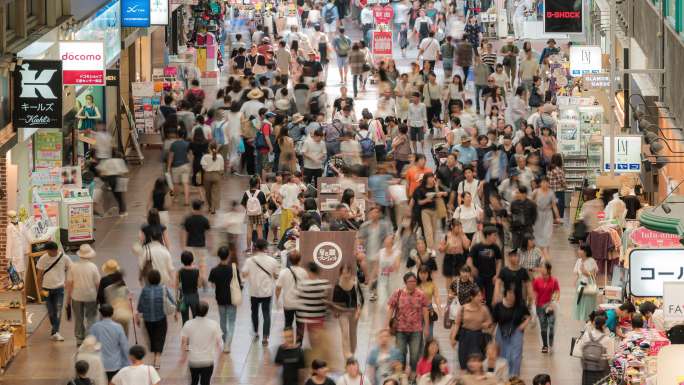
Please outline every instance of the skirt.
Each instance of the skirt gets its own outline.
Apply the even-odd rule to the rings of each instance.
[[[248,221],[249,225],[254,226],[260,226],[264,224],[264,216],[262,215],[251,215],[249,216],[248,217]]]
[[[609,372],[607,371],[595,371],[583,370],[582,375],[582,385],[593,385],[597,383],[603,378],[609,374]]]
[[[167,331],[168,326],[166,317],[161,320],[157,321],[145,321],[145,327],[148,333],[149,341],[149,348],[150,352],[157,353],[162,353],[165,342]]]
[[[294,218],[294,214],[292,210],[288,209],[282,209],[282,211],[280,217],[280,226],[278,230],[279,232],[278,237],[281,238],[286,230],[288,230],[290,227]]]
[[[465,369],[467,366],[467,359],[471,354],[478,353],[484,355],[486,345],[489,341],[490,337],[489,335],[479,330],[471,330],[461,327],[459,331],[458,346],[458,358],[461,369]]]
[[[456,276],[459,274],[461,267],[465,264],[466,260],[464,254],[445,254],[443,262],[443,275],[446,277],[451,277]]]

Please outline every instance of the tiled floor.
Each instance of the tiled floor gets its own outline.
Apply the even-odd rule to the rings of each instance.
[[[554,270],[561,283],[561,307],[556,326],[556,347],[553,355],[542,355],[539,350],[538,328],[526,332],[522,376],[529,384],[536,373],[545,372],[551,374],[554,385],[575,385],[580,382],[581,372],[578,361],[568,356],[570,339],[579,329],[579,323],[571,319],[573,294],[572,273],[575,258],[574,253],[567,241],[566,229],[556,226],[552,250]],[[138,235],[138,229],[143,222],[148,197],[154,181],[161,173],[157,150],[150,150],[146,152],[147,162],[141,167],[133,169],[127,197],[130,216],[123,218],[116,217],[96,220],[96,239],[95,248],[98,254],[95,262],[100,265],[109,258],[117,258],[127,273],[126,281],[135,292],[139,290],[136,261],[130,247]],[[269,348],[262,348],[260,344],[253,344],[250,334],[249,307],[244,303],[238,310],[237,328],[231,355],[223,354],[216,365],[213,384],[228,384],[272,385],[277,383],[277,369],[272,363],[283,322],[282,311],[273,308],[272,338]],[[75,348],[72,322],[63,322],[62,330],[67,341],[59,343],[50,342],[48,334],[48,323],[46,319],[30,339],[28,347],[20,352],[0,379],[0,383],[10,385],[47,385],[62,384],[70,376]],[[161,368],[162,384],[187,384],[189,380],[187,367],[180,362],[179,337],[180,323],[171,323]],[[368,304],[364,309],[358,333],[359,337],[358,358],[363,363],[373,340],[375,327],[383,322],[386,313],[383,304]],[[247,178],[232,177],[224,179],[222,194],[223,207],[240,196],[247,183]],[[178,224],[189,211],[185,207],[175,206],[171,212],[170,234],[172,255],[177,256],[181,253],[177,236],[181,230]],[[332,321],[329,326],[333,341],[328,348],[331,354],[337,358],[331,366],[339,368],[342,360],[337,325]],[[448,332],[436,324],[435,332],[444,353],[452,360],[456,357],[448,343]],[[375,111],[376,92],[370,90],[356,99],[360,110],[365,107]],[[330,69],[329,91],[334,95],[339,93],[338,71]],[[212,231],[214,249],[224,237]],[[406,69],[409,59],[398,59],[400,66]],[[213,304],[213,294],[205,293],[202,297]],[[142,342],[141,330],[137,328],[137,339]],[[417,57],[414,49],[408,57]],[[209,316],[218,319],[214,310]],[[210,259],[210,266],[216,263],[216,259]],[[358,32],[354,31],[353,36],[358,37]],[[444,287],[440,278],[439,287]],[[135,340],[131,334],[131,344]]]

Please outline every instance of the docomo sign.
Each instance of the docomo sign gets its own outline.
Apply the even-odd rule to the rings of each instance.
[[[639,246],[644,247],[664,247],[671,248],[680,246],[680,244],[678,235],[654,231],[643,227],[639,227],[630,233],[630,239]]]
[[[105,85],[105,67],[104,42],[75,41],[62,41],[60,44],[60,59],[62,60],[63,74],[63,85]]]

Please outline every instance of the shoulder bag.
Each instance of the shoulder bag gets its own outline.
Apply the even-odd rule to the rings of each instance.
[[[142,247],[144,247],[144,252],[146,256],[145,262],[144,263],[140,271],[140,274],[139,279],[141,282],[145,282],[147,278],[148,273],[153,269],[153,265],[152,261],[150,248],[148,244]]]
[[[443,198],[441,197],[435,197],[435,206],[436,214],[438,219],[443,219],[447,217],[447,210],[446,205]],[[440,192],[439,188],[437,186],[435,191]]]
[[[271,273],[268,271],[263,267],[254,259],[253,258],[253,262],[266,274],[272,279],[276,279],[277,277],[275,274]]]
[[[61,260],[64,254],[62,253],[60,253],[59,257],[43,272],[42,276],[45,277],[45,275],[55,267]]]
[[[162,286],[164,299],[163,300],[163,306],[164,314],[167,316],[173,315],[177,310],[177,308],[172,298],[171,294],[166,286]]]
[[[394,307],[393,308],[393,312],[390,319],[389,324],[390,335],[395,335],[397,334],[398,312],[399,305],[401,297],[402,292],[403,294],[403,289],[400,289],[396,303]]]
[[[241,305],[242,301],[242,291],[239,280],[237,268],[235,263],[233,263],[231,269],[232,267],[232,277],[230,283],[230,288],[231,304],[236,307]]]

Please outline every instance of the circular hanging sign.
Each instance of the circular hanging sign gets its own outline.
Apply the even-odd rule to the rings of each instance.
[[[314,249],[313,252],[313,259],[316,264],[321,268],[330,270],[336,268],[342,261],[342,250],[336,243],[327,241],[319,243]]]

